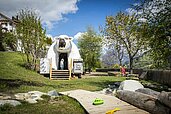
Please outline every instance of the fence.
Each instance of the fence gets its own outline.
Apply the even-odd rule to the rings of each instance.
[[[135,74],[139,74],[139,77],[142,73],[147,71],[147,75],[145,80],[150,80],[163,84],[167,85],[171,87],[171,70],[149,70],[137,69],[133,69],[133,73]],[[105,69],[100,68],[95,70],[97,71],[95,72],[101,72],[116,71],[120,71],[120,69],[112,69],[114,68],[109,69],[105,68]],[[125,70],[128,72],[131,70],[127,69]]]
[[[161,83],[161,84],[165,84],[171,87],[171,70],[147,70],[147,80],[150,80]]]

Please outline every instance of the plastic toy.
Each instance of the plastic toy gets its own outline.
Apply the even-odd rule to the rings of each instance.
[[[107,111],[106,114],[115,114],[113,113],[120,110],[120,108],[119,108],[115,108],[115,109]]]
[[[96,98],[93,103],[93,105],[99,105],[104,103],[104,100],[97,98]]]

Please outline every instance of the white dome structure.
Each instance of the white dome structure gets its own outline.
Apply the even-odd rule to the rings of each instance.
[[[79,51],[76,45],[72,42],[72,38],[67,36],[68,35],[61,35],[57,37],[55,37],[55,41],[53,43],[50,47],[47,54],[47,58],[42,58],[40,62],[40,73],[43,74],[49,74],[51,69],[54,70],[69,70],[70,73],[75,74],[79,74],[79,75],[83,72],[82,59],[80,55]],[[64,68],[62,69],[60,67],[60,62],[63,58],[64,60]]]

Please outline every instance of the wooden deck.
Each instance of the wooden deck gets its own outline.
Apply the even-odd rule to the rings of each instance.
[[[67,95],[77,100],[85,109],[89,114],[105,114],[107,111],[112,110],[115,108],[120,108],[120,111],[114,112],[114,114],[149,114],[149,113],[136,107],[125,102],[119,99],[114,96],[112,96],[101,94],[94,92],[92,92],[84,90],[75,90],[71,91],[61,92],[61,94]],[[99,98],[104,100],[104,104],[98,105],[92,105],[93,102],[95,98]]]

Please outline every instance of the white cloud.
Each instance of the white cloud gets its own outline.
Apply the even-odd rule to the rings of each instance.
[[[74,37],[75,40],[78,40],[81,36],[81,35],[85,34],[82,32],[78,32]]]
[[[65,21],[68,20],[64,17],[62,17],[66,14],[71,13],[76,13],[77,9],[78,11],[77,2],[80,0],[1,0],[0,3],[0,11],[6,15],[10,17],[13,16],[15,16],[19,10],[27,8],[32,9],[40,15],[43,22],[49,29],[53,28],[53,22],[61,21],[61,20]]]

